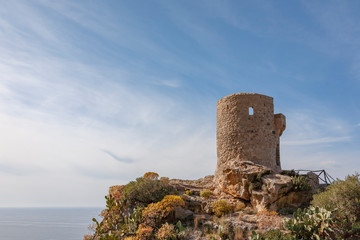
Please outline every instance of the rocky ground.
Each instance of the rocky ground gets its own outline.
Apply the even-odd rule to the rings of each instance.
[[[269,228],[277,228],[283,217],[287,215],[300,207],[306,207],[309,203],[315,188],[318,184],[317,179],[312,176],[303,176],[309,185],[305,186],[299,186],[293,179],[295,173],[288,171],[276,173],[265,167],[251,162],[234,162],[231,165],[223,168],[223,172],[220,179],[215,179],[213,175],[207,176],[197,180],[186,180],[174,179],[170,180],[170,184],[175,188],[185,201],[187,209],[176,209],[176,217],[183,221],[195,221],[194,225],[198,227],[211,229],[214,232],[219,232],[219,228],[224,228],[238,235],[237,239],[245,239],[250,235],[253,230],[262,231],[261,226],[268,220],[268,225],[262,230],[269,230]],[[225,215],[221,218],[213,217],[212,204],[221,199],[226,201],[231,205],[232,213]],[[199,233],[203,232],[198,230],[193,233],[195,239],[209,239]],[[212,194],[207,198],[200,196],[203,191],[210,191]],[[282,215],[276,214],[280,212]]]
[[[260,233],[275,229],[282,230],[284,216],[290,217],[292,212],[299,208],[308,206],[314,192],[318,186],[317,177],[312,175],[299,176],[293,171],[275,172],[263,166],[247,161],[232,161],[227,165],[223,166],[216,176],[211,175],[197,180],[186,180],[161,178],[155,173],[149,172],[142,177],[124,186],[111,186],[107,200],[107,208],[102,212],[103,220],[94,226],[95,234],[84,237],[86,240],[119,239],[137,240],[168,239],[249,239],[253,231]]]

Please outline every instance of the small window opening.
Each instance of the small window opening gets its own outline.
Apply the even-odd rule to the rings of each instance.
[[[249,107],[249,115],[254,115],[254,109],[251,107]]]

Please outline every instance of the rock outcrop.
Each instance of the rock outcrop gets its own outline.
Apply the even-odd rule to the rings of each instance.
[[[194,196],[186,196],[185,199],[194,211],[200,211],[205,209],[208,204],[212,199],[206,200],[202,198],[198,197],[201,191],[210,190],[214,192],[214,198],[227,199],[234,207],[237,202],[241,201],[251,205],[256,211],[261,211],[265,209],[279,211],[285,208],[296,209],[299,207],[307,206],[311,200],[312,192],[310,189],[305,191],[295,190],[293,185],[292,178],[289,176],[274,172],[268,168],[249,161],[237,161],[235,160],[222,167],[222,175],[214,181],[214,176],[209,176],[196,180],[182,180],[176,179],[170,180],[170,184],[175,187],[178,191],[190,191]]]

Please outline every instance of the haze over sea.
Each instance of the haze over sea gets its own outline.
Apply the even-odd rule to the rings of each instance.
[[[100,208],[0,208],[0,239],[5,240],[81,240],[84,234],[89,233],[88,227],[93,217],[97,217],[101,210]]]

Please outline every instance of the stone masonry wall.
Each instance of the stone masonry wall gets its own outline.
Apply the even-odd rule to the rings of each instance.
[[[250,161],[267,167],[276,171],[281,169],[280,160],[280,149],[279,138],[285,129],[285,116],[281,114],[274,115],[273,98],[264,95],[253,93],[237,93],[225,97],[219,100],[217,104],[217,151],[218,161],[216,174],[222,174],[217,172],[230,161],[238,160],[239,161]],[[253,108],[253,115],[249,114],[249,108]]]

